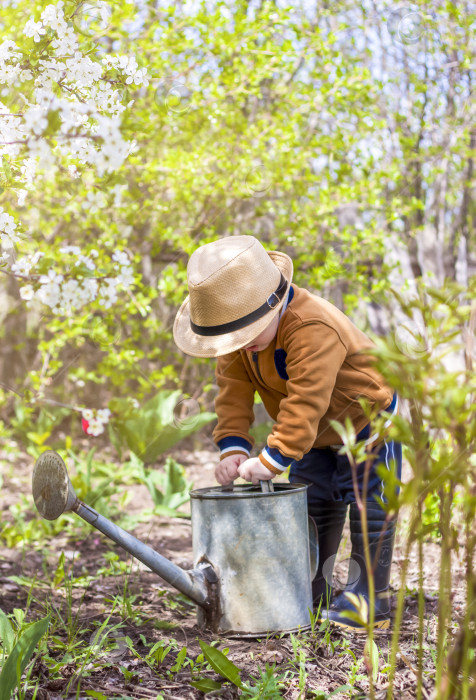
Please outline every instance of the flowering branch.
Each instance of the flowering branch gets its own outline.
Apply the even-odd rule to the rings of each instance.
[[[135,56],[107,55],[99,56],[82,53],[74,22],[77,9],[67,18],[64,13],[64,4],[61,0],[45,7],[38,18],[29,18],[24,27],[24,34],[40,46],[37,54],[8,39],[0,44],[0,82],[1,90],[0,113],[0,160],[3,164],[4,187],[12,180],[20,207],[40,177],[54,178],[57,170],[66,168],[72,177],[79,177],[81,168],[94,169],[99,177],[117,171],[132,150],[133,144],[124,140],[121,133],[121,115],[127,107],[122,102],[123,97],[117,86],[123,85],[148,86],[147,69],[139,68]],[[97,270],[91,254],[83,254],[76,246],[67,246],[59,251],[71,257],[72,265],[60,271],[48,269],[43,261],[38,272],[33,271],[43,254],[27,256],[13,263],[10,270],[1,270],[29,283],[21,287],[20,296],[28,302],[36,298],[57,313],[79,308],[95,300],[106,309],[118,300],[118,287],[129,289],[135,281],[131,262],[124,252],[115,252],[110,261],[110,273]],[[18,226],[12,215],[0,207],[0,263],[12,257],[1,253],[11,251],[19,240]],[[103,22],[110,12],[108,4],[103,2],[98,4]],[[91,191],[86,196],[89,207],[100,206]],[[25,103],[21,112],[12,112],[20,94]],[[86,279],[81,273],[81,265],[87,267]],[[25,187],[18,186],[20,176]]]

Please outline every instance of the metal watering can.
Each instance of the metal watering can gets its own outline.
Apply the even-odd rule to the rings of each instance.
[[[314,523],[307,515],[306,485],[261,482],[261,488],[249,485],[204,488],[191,491],[191,509],[194,569],[184,570],[79,500],[72,485],[62,458],[55,451],[46,451],[37,460],[33,471],[32,488],[36,507],[43,519],[54,520],[65,512],[72,511],[111,539],[198,605],[198,625],[227,636],[245,636],[254,637],[275,633],[286,633],[309,628],[312,611],[311,581],[317,568],[318,556],[317,534]]]

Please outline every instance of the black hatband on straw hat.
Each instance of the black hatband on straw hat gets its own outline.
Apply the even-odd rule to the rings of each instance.
[[[282,299],[288,287],[288,282],[281,272],[280,284],[277,288],[259,308],[248,314],[240,318],[230,322],[213,326],[203,326],[195,324],[190,318],[190,325],[192,330],[197,334],[203,336],[214,336],[229,333],[245,327],[256,321],[278,305]]]

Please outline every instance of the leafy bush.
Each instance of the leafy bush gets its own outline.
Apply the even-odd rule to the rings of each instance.
[[[142,407],[130,399],[112,399],[109,404],[113,417],[110,424],[110,434],[111,440],[119,450],[126,444],[131,451],[142,461],[146,464],[150,464],[156,461],[158,456],[175,445],[182,439],[195,432],[208,423],[216,418],[216,414],[208,412],[201,412],[184,419],[177,415],[177,408],[181,402],[182,392],[177,391],[161,391],[149,400]]]

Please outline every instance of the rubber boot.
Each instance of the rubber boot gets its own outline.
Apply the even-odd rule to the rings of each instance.
[[[386,514],[376,502],[366,502],[368,529],[368,543],[375,590],[374,611],[374,630],[387,630],[390,626],[390,607],[389,584],[395,534],[396,518],[386,522]],[[355,607],[344,593],[351,593],[363,596],[369,605],[368,578],[365,557],[364,542],[360,512],[356,504],[352,503],[350,507],[350,526],[352,550],[351,554],[352,574],[349,568],[349,580],[345,590],[336,597],[327,611],[323,610],[320,618],[328,619],[334,624],[353,632],[366,632],[366,627],[355,620],[345,616],[347,611],[357,612]],[[357,569],[358,575],[354,575]]]
[[[340,542],[347,511],[347,505],[342,501],[323,501],[319,504],[313,503],[308,510],[309,514],[316,524],[318,533],[319,561],[316,575],[312,582],[312,591],[314,608],[323,610],[329,607],[332,593],[332,570]]]

